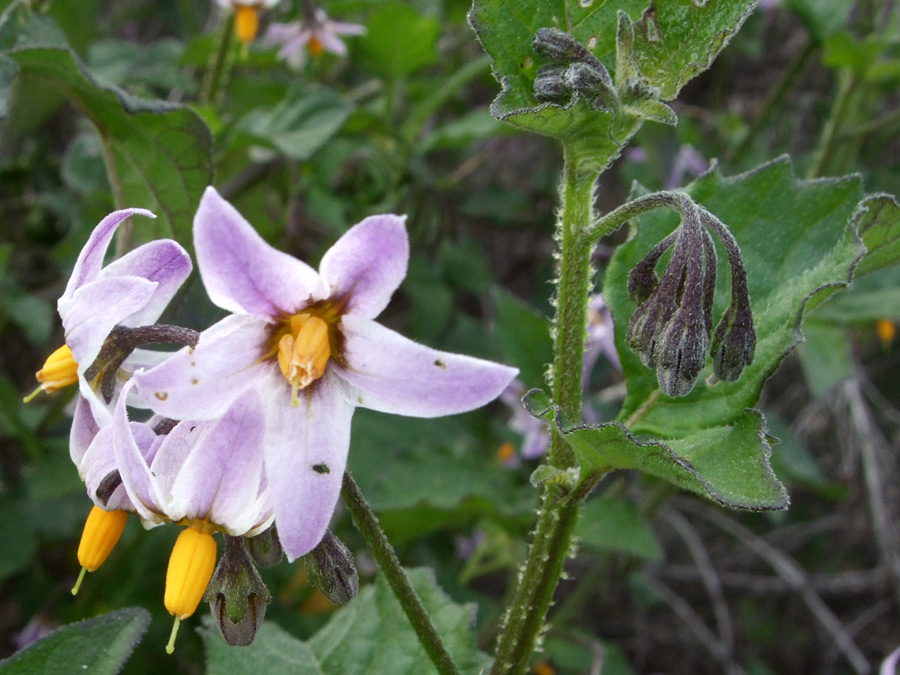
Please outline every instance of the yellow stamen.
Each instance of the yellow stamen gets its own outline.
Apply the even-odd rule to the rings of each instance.
[[[299,406],[298,391],[307,387],[322,376],[331,354],[331,348],[328,325],[324,320],[311,314],[301,313],[290,318],[290,332],[283,335],[278,342],[277,358],[281,372],[291,385],[293,406]]]
[[[117,543],[124,529],[127,519],[127,512],[119,510],[106,511],[94,505],[85,523],[77,554],[82,571],[76,584],[72,591],[73,595],[77,594],[84,577],[85,572],[93,572],[101,566]]]
[[[37,371],[36,378],[41,384],[34,392],[23,400],[29,403],[40,391],[53,392],[78,382],[78,365],[75,361],[71,349],[65,344],[50,355],[45,362],[41,370]]]
[[[167,571],[164,604],[168,611],[175,616],[175,623],[166,651],[171,654],[174,649],[174,641],[181,620],[190,617],[196,610],[205,592],[215,568],[217,549],[216,541],[211,533],[188,527],[183,530],[176,541],[171,554]]]
[[[515,447],[512,443],[507,441],[502,444],[498,450],[497,455],[499,462],[504,464],[512,460],[515,455]]]
[[[324,46],[322,42],[315,36],[317,35],[312,35],[307,43],[307,49],[310,54],[314,57],[320,57],[324,52]]]
[[[259,11],[257,6],[253,5],[240,5],[236,7],[235,22],[235,32],[238,40],[245,45],[249,45],[255,38],[258,32],[259,26]]]
[[[883,318],[878,320],[876,324],[876,332],[879,339],[885,347],[889,346],[895,339],[897,330],[896,325],[892,320]]]

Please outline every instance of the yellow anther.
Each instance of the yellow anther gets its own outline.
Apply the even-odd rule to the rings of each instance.
[[[312,35],[307,43],[307,49],[310,54],[314,57],[319,57],[323,54],[324,50],[324,46],[322,42],[314,35]]]
[[[256,38],[259,28],[259,8],[255,5],[238,5],[236,8],[235,21],[235,32],[239,41],[245,45],[249,45]]]
[[[216,561],[217,545],[212,534],[190,527],[184,529],[177,539],[170,558],[167,571],[164,604],[168,611],[175,616],[175,622],[166,651],[172,653],[180,621],[189,617],[195,612],[205,592],[213,573]]]
[[[885,347],[890,346],[895,339],[897,330],[896,325],[892,320],[883,318],[878,320],[876,324],[876,332],[879,339]]]
[[[45,362],[41,370],[37,371],[36,378],[41,384],[34,392],[24,399],[26,403],[33,399],[40,391],[53,392],[78,382],[78,365],[75,361],[71,349],[65,344],[50,355]]]
[[[507,441],[502,444],[498,450],[497,454],[497,458],[500,463],[505,464],[513,460],[515,456],[515,447],[512,443]]]
[[[280,370],[291,385],[293,406],[299,405],[298,391],[305,388],[318,379],[322,377],[331,354],[328,324],[319,317],[302,312],[290,318],[290,333],[286,333],[279,339],[277,355]]]
[[[124,529],[127,518],[127,512],[119,510],[106,511],[94,505],[86,521],[77,554],[82,569],[75,587],[71,590],[73,595],[77,594],[86,571],[92,572],[101,566],[117,543]]]

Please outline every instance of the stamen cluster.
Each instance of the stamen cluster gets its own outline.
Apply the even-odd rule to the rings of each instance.
[[[685,396],[692,391],[696,379],[706,364],[707,352],[713,357],[714,374],[721,380],[734,381],[753,360],[756,342],[745,271],[739,248],[732,234],[720,221],[684,196],[676,201],[683,218],[680,226],[650,250],[629,274],[627,290],[630,298],[639,304],[629,323],[625,340],[640,356],[645,365],[656,368],[660,389],[669,396]],[[731,269],[731,300],[711,338],[713,304],[716,282],[716,249],[710,230],[716,234],[724,246]],[[661,279],[656,274],[657,264],[670,248],[672,252]]]

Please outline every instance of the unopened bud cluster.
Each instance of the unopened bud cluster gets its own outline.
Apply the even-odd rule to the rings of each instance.
[[[539,68],[534,85],[534,94],[537,101],[566,104],[576,92],[592,107],[598,110],[609,110],[618,107],[618,95],[608,71],[598,58],[569,34],[556,28],[540,28],[531,45],[538,55],[548,58],[549,63]]]
[[[670,396],[684,396],[691,392],[709,354],[713,357],[714,374],[722,380],[735,381],[745,367],[752,362],[756,344],[745,271],[737,243],[727,228],[710,214],[686,198],[680,200],[682,219],[680,227],[656,245],[630,272],[627,290],[630,298],[639,304],[629,323],[626,339],[647,366],[655,367],[660,390]],[[716,233],[726,249],[732,277],[731,300],[711,338],[713,301],[716,283],[716,249],[709,229]],[[657,277],[656,267],[665,252],[670,249],[672,253],[661,278]]]

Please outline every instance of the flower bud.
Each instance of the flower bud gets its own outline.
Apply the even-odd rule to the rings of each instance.
[[[207,588],[205,599],[209,602],[211,613],[226,643],[232,646],[246,646],[252,643],[264,619],[266,608],[271,596],[244,547],[244,540],[240,537],[227,536],[224,556],[220,561]]]
[[[345,604],[355,597],[359,589],[359,579],[352,554],[348,548],[337,538],[330,531],[326,530],[324,537],[317,547],[304,557],[308,579],[320,589],[325,596],[332,602],[336,604]]]
[[[565,69],[558,66],[543,66],[538,71],[534,84],[534,95],[535,99],[541,102],[546,102],[562,104],[567,102],[571,97],[573,92],[571,88],[566,82],[564,78]]]
[[[605,67],[601,63],[585,62],[575,62],[565,71],[565,81],[573,90],[582,96],[593,108],[605,110],[610,109],[617,96],[616,92],[609,74]]]
[[[657,377],[660,388],[665,394],[674,397],[685,396],[692,390],[696,379],[706,362],[709,338],[702,312],[698,312],[696,307],[683,306],[675,314],[660,335],[658,344]]]
[[[655,272],[656,266],[663,254],[670,248],[677,238],[680,230],[676,230],[661,241],[633,268],[629,274],[627,289],[628,296],[633,302],[642,303],[648,299],[658,286],[659,280]]]
[[[716,330],[711,349],[715,374],[721,379],[727,381],[733,381],[738,379],[743,369],[753,361],[756,343],[756,337],[749,305],[732,310],[732,305],[727,309]]]
[[[555,28],[546,27],[538,29],[532,42],[532,47],[536,53],[549,59],[568,63],[573,61],[590,60],[596,60],[593,54],[584,46],[577,41],[571,34]]]
[[[668,321],[677,308],[673,297],[661,295],[657,290],[650,298],[641,305],[631,317],[626,334],[626,340],[633,350],[638,353],[644,365],[651,366],[656,363],[658,339]]]
[[[244,541],[245,548],[256,565],[262,568],[269,568],[274,566],[282,560],[283,556],[283,550],[277,532],[275,523],[263,532],[253,537],[247,537]]]

